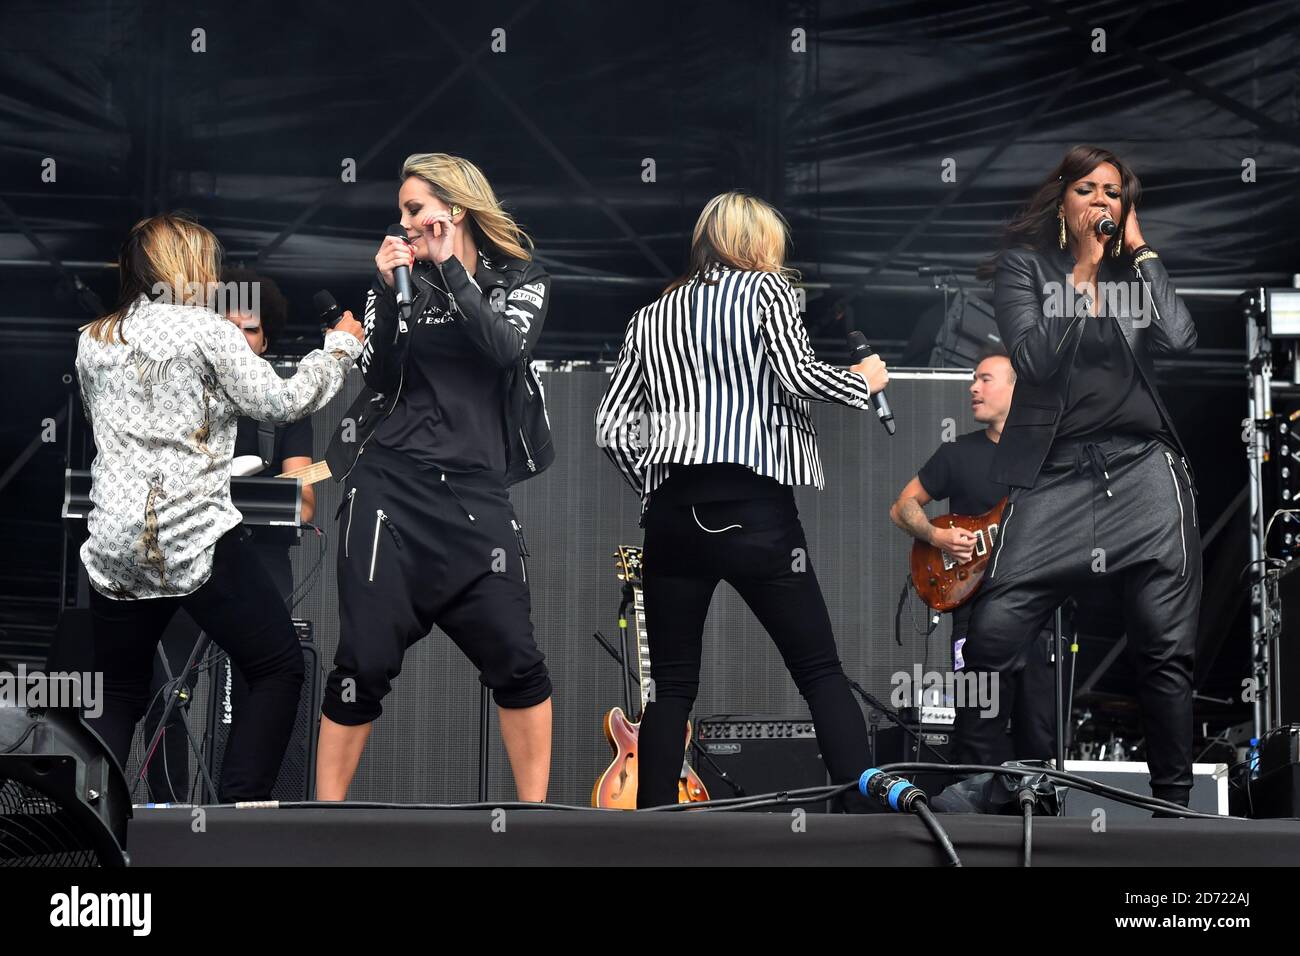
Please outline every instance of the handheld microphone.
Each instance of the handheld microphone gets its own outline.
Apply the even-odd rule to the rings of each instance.
[[[342,318],[342,312],[335,299],[329,291],[322,289],[315,293],[313,297],[313,304],[318,320],[325,329],[331,328]]]
[[[924,792],[903,778],[885,772],[877,768],[871,768],[863,772],[859,780],[859,791],[865,797],[875,800],[890,809],[900,812],[913,812],[918,805],[929,805]]]
[[[1116,223],[1106,215],[1097,223],[1096,227],[1098,234],[1108,237],[1115,235],[1118,228]]]
[[[895,434],[896,427],[890,406],[882,390],[871,394],[871,400],[880,421],[889,435]],[[861,331],[852,331],[848,337],[848,343],[850,350],[851,364],[858,364],[874,353]]]
[[[403,319],[410,320],[413,300],[410,271],[408,266],[402,265],[393,269],[394,285],[398,307]],[[399,224],[395,223],[388,228],[386,235],[400,238],[406,241],[408,232]]]

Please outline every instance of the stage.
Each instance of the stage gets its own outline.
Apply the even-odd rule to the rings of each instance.
[[[353,806],[267,809],[203,808],[201,833],[193,808],[137,809],[129,827],[127,847],[133,866],[427,866],[432,865],[599,866],[622,865],[651,866],[713,865],[742,866],[941,866],[946,861],[918,817],[804,814],[800,826],[790,813],[697,812],[637,812],[576,810],[380,808]],[[1103,832],[1094,832],[1092,820],[1036,817],[1033,821],[1033,866],[1151,867],[1294,866],[1300,859],[1300,820],[1184,820],[1110,821]],[[1023,830],[1021,818],[956,814],[939,816],[965,866],[1021,866]]]

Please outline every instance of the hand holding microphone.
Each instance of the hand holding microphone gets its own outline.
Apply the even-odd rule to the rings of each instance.
[[[862,333],[854,330],[848,337],[852,365],[850,370],[861,375],[866,381],[871,394],[871,401],[878,417],[888,434],[893,435],[897,429],[888,401],[883,392],[888,382],[888,374],[885,364],[873,351]]]
[[[328,290],[320,290],[313,296],[313,303],[325,334],[334,330],[344,331],[352,335],[360,341],[364,343],[364,330],[362,324],[357,322],[350,311],[341,311],[335,299]]]
[[[407,241],[407,231],[399,224],[393,224],[388,228],[386,237],[374,259],[385,284],[396,291],[397,302],[403,318],[409,320],[413,301],[410,272],[415,260],[414,252]]]

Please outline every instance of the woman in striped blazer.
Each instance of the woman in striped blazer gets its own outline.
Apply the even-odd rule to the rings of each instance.
[[[888,372],[877,356],[846,370],[819,361],[810,347],[785,261],[789,227],[776,209],[756,198],[729,191],[709,201],[695,226],[688,270],[658,300],[633,315],[609,387],[596,414],[597,441],[645,501],[643,579],[654,694],[641,723],[639,808],[676,802],[687,720],[698,691],[703,627],[712,595],[721,579],[735,588],[773,639],[813,716],[822,753],[834,782],[852,781],[870,764],[866,727],[839,659],[827,609],[808,556],[791,486],[825,484],[807,403],[824,400],[867,410],[871,394],[886,387]]]

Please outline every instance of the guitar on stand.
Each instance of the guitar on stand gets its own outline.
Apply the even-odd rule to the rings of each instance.
[[[615,753],[614,759],[597,781],[592,792],[592,807],[635,810],[638,782],[638,741],[640,716],[635,721],[617,705],[606,714],[603,723],[605,736]],[[618,551],[617,577],[630,591],[628,625],[636,640],[638,685],[640,690],[640,708],[638,713],[643,716],[651,694],[650,662],[641,574],[642,548],[622,545]],[[703,783],[690,766],[684,755],[678,786],[678,803],[707,801],[709,797]],[[689,751],[692,729],[688,721],[684,750]]]
[[[910,561],[912,581],[920,597],[929,607],[942,612],[951,611],[971,600],[981,583],[996,541],[1006,503],[1005,497],[989,511],[980,516],[944,515],[931,521],[934,526],[944,528],[958,527],[975,534],[976,540],[971,560],[963,565],[955,557],[941,548],[918,539],[913,542]]]

